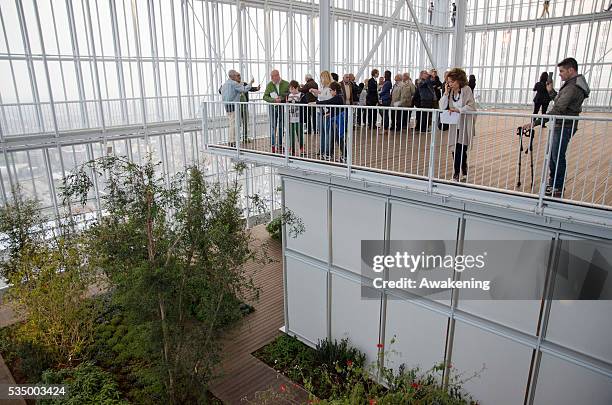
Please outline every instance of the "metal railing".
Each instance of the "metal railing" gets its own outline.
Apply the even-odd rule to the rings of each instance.
[[[609,180],[612,170],[612,118],[590,116],[574,117],[524,114],[507,112],[477,111],[460,113],[459,125],[449,126],[441,123],[442,110],[432,109],[350,105],[336,106],[289,104],[204,102],[201,107],[203,136],[205,147],[235,154],[255,153],[272,157],[275,164],[319,162],[345,169],[347,178],[356,171],[378,172],[425,180],[429,193],[440,184],[452,184],[537,198],[537,207],[542,207],[545,200],[563,201],[586,206],[608,209],[612,208],[612,184]],[[525,124],[541,121],[546,125],[535,125],[532,130],[522,129]]]
[[[0,105],[0,134],[6,137],[57,132],[61,137],[61,132],[86,129],[98,129],[102,130],[114,127],[130,125],[144,125],[148,124],[197,119],[201,102],[219,99],[219,95],[187,95],[182,97],[174,96],[74,101],[62,101],[38,103],[9,103]]]

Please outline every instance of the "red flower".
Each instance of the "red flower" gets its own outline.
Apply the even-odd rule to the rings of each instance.
[[[352,367],[353,363],[352,360],[347,360],[347,365],[348,367]]]
[[[381,343],[378,343],[377,346],[377,348],[382,348],[385,346]]]
[[[421,384],[417,383],[414,383],[414,381],[411,385],[412,388],[416,390],[420,389],[421,388]]]
[[[376,399],[370,399],[369,401],[369,405],[376,405],[377,403]]]
[[[280,386],[280,390],[281,392],[285,392],[286,391],[286,387],[285,384],[281,384]]]

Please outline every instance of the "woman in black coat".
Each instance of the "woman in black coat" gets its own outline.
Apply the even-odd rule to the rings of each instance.
[[[535,85],[533,89],[536,93],[536,94],[533,100],[534,104],[534,109],[533,114],[537,114],[541,106],[542,114],[546,114],[549,104],[551,100],[550,96],[546,88],[546,85],[549,79],[549,76],[547,72],[543,72],[540,77],[540,79]]]

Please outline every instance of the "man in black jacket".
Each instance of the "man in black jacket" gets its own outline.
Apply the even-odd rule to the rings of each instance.
[[[379,72],[377,69],[373,69],[371,73],[371,77],[368,81],[367,85],[367,89],[366,106],[376,106],[378,103],[378,82]],[[368,127],[372,128],[376,127],[377,117],[377,113],[376,109],[369,109],[367,115]]]

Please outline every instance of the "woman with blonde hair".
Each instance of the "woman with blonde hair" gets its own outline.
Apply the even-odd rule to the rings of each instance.
[[[447,73],[445,91],[440,101],[440,108],[461,114],[459,120],[458,124],[449,125],[449,145],[455,145],[454,160],[454,172],[453,179],[458,181],[460,170],[462,175],[461,181],[466,181],[468,168],[467,161],[467,150],[472,140],[475,130],[475,115],[465,113],[471,111],[476,111],[476,103],[471,89],[468,85],[468,79],[465,71],[459,68],[453,68]]]
[[[317,97],[317,102],[324,102],[331,99],[332,95],[330,86],[333,81],[330,71],[325,70],[320,73],[320,89],[310,89],[310,93]],[[330,137],[331,128],[329,128],[328,121],[323,119],[322,109],[317,109],[317,128],[319,128],[321,138],[320,151],[320,155],[324,157],[326,149],[325,147]]]

